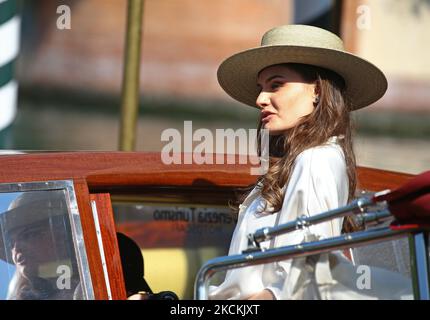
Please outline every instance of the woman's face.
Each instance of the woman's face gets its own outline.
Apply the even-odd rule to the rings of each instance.
[[[38,275],[38,269],[41,264],[52,258],[52,238],[48,227],[44,224],[34,225],[20,228],[11,232],[9,236],[9,241],[11,248],[12,259],[18,271],[27,278],[33,277]]]
[[[261,71],[256,82],[261,89],[261,91],[257,98],[256,103],[261,110],[261,119],[263,128],[268,129],[270,135],[277,135],[285,133],[296,125],[302,117],[308,115],[314,110],[315,92],[315,84],[306,82],[301,75],[284,65],[274,65],[266,68]]]

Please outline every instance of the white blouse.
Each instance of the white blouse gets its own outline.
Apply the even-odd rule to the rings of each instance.
[[[289,183],[284,189],[285,193],[282,209],[273,214],[258,213],[258,207],[264,207],[264,203],[257,187],[253,189],[240,207],[238,221],[232,239],[229,251],[229,255],[241,254],[243,250],[247,249],[247,235],[263,227],[270,227],[292,221],[302,215],[310,216],[345,205],[348,199],[348,180],[346,164],[342,149],[337,143],[337,137],[332,137],[324,145],[308,149],[299,154],[296,159]],[[286,299],[289,295],[287,285],[292,260],[286,260],[268,264],[251,266],[229,270],[223,283],[216,287],[212,285],[209,289],[209,299],[245,299],[265,289],[270,290],[277,299]],[[342,218],[331,221],[311,226],[305,230],[298,230],[279,236],[272,240],[260,243],[263,249],[296,244],[303,242],[306,232],[324,238],[341,235]]]

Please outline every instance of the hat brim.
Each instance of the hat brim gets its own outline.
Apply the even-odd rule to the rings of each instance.
[[[217,76],[220,86],[233,98],[249,106],[256,107],[256,100],[260,90],[257,86],[257,77],[259,72],[268,66],[286,63],[298,63],[312,65],[328,69],[334,71],[344,79],[346,85],[345,94],[349,101],[352,110],[356,110],[372,104],[383,96],[387,89],[387,79],[381,70],[368,61],[353,54],[344,51],[314,47],[275,45],[273,46],[265,46],[249,49],[238,53],[224,60],[218,68]]]
[[[4,240],[5,235],[4,232],[9,232],[12,230],[34,225],[45,221],[49,221],[49,219],[55,219],[58,221],[63,221],[64,218],[67,217],[67,213],[66,208],[56,208],[57,210],[47,208],[45,214],[41,215],[31,206],[26,205],[8,210],[1,214],[0,223],[4,222],[0,229],[0,259],[6,261],[8,260],[8,255],[6,251],[7,249]],[[4,221],[8,221],[5,225]]]

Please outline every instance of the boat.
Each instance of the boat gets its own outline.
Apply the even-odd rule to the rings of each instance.
[[[2,229],[0,242],[6,243],[9,220],[22,227],[49,218],[51,224],[60,218],[66,234],[56,240],[54,230],[50,228],[51,242],[44,247],[47,252],[60,252],[59,243],[68,242],[68,255],[57,253],[39,264],[39,276],[49,278],[51,283],[65,287],[75,285],[64,298],[71,299],[122,300],[128,298],[126,276],[127,269],[121,256],[118,234],[123,233],[137,243],[143,253],[145,269],[143,275],[154,294],[171,292],[176,295],[163,295],[183,299],[203,298],[204,294],[197,294],[201,279],[208,280],[202,272],[217,259],[225,259],[236,218],[229,206],[239,192],[255,183],[256,176],[250,174],[250,164],[164,164],[159,153],[131,152],[38,152],[0,155],[0,225]],[[414,179],[415,175],[363,167],[357,167],[358,189],[366,195],[383,190],[394,190]],[[10,257],[0,251],[1,298],[6,300],[8,288],[14,280],[14,272],[16,267]],[[421,299],[428,298],[428,263],[424,260],[424,268],[417,271],[414,284],[415,297]],[[60,198],[61,215],[50,209],[45,211],[37,209],[47,192]],[[416,243],[427,246],[428,232],[419,228],[398,232],[411,234]],[[33,194],[30,210],[16,212],[16,203],[23,194]],[[355,243],[336,243],[343,249]],[[314,247],[308,247],[305,251],[311,254]],[[253,251],[254,257],[260,253]]]

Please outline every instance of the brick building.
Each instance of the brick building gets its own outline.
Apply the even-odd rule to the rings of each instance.
[[[144,11],[141,74],[141,93],[146,96],[181,97],[195,99],[216,99],[233,102],[219,87],[216,80],[216,69],[222,59],[239,50],[259,45],[260,36],[267,30],[276,25],[292,23],[312,23],[338,32],[344,39],[347,49],[373,62],[384,70],[390,80],[387,94],[377,105],[382,108],[427,111],[430,94],[430,63],[427,58],[430,54],[430,46],[426,40],[426,31],[430,26],[430,8],[428,0],[416,0],[400,1],[396,0],[372,1],[368,0],[326,1],[302,0],[298,1],[276,0],[227,0],[207,1],[185,0],[146,0]],[[115,94],[120,94],[126,14],[126,0],[87,0],[83,1],[45,0],[25,2],[23,19],[22,54],[19,71],[20,82],[26,86],[40,86]],[[71,10],[71,30],[59,30],[56,26],[58,17],[57,6],[67,4]]]

